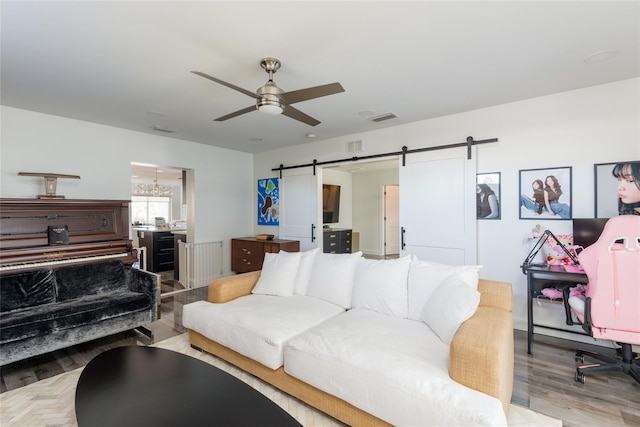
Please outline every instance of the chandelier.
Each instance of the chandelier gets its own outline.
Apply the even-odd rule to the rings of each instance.
[[[153,180],[153,184],[135,184],[135,189],[134,191],[136,195],[153,196],[168,196],[172,194],[171,186],[167,185],[158,185],[158,172],[156,167],[155,172],[155,179]]]

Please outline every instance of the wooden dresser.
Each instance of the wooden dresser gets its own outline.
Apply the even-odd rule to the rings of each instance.
[[[272,253],[276,253],[282,250],[289,252],[298,252],[300,247],[300,242],[296,240],[283,240],[279,239],[267,240],[259,240],[253,237],[248,237],[244,238],[236,238],[231,240],[231,248],[232,252],[231,265],[231,269],[239,274],[252,271],[261,270],[264,258],[264,254],[268,252]]]

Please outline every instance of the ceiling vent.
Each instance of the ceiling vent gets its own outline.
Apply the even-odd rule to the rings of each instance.
[[[387,113],[385,114],[373,117],[368,120],[370,120],[374,122],[380,122],[385,121],[391,119],[397,118],[397,116],[395,114],[391,113]]]
[[[347,143],[347,153],[359,153],[363,151],[363,145],[362,140],[358,140],[356,141],[352,141]]]
[[[173,133],[177,131],[177,129],[170,128],[160,125],[154,125],[153,128],[154,130],[163,132],[168,133]]]

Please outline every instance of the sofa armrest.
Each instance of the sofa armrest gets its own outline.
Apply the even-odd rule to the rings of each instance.
[[[125,267],[125,271],[127,283],[129,290],[140,293],[144,293],[152,295],[157,295],[161,281],[159,275],[157,274],[131,267]]]
[[[511,312],[503,309],[487,306],[480,306],[472,317],[462,324],[457,332],[450,346],[450,375],[453,380],[466,386],[497,398],[501,401],[505,414],[508,414],[513,389],[514,359],[513,321]]]
[[[513,308],[513,300],[512,287],[511,283],[482,279],[480,279],[478,283],[478,290],[481,294],[480,307],[493,307],[511,312]]]
[[[260,275],[260,271],[256,271],[230,276],[223,277],[210,282],[208,290],[208,301],[214,303],[223,303],[250,294]]]

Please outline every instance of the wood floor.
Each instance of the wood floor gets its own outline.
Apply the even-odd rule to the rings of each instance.
[[[512,403],[528,408],[563,421],[563,426],[640,426],[640,385],[629,376],[619,373],[604,373],[587,375],[585,385],[574,381],[575,364],[574,355],[576,347],[602,350],[602,348],[540,335],[535,336],[532,355],[526,354],[526,332],[515,330],[515,377]],[[143,334],[130,331],[11,364],[0,368],[0,382],[1,392],[15,389],[46,378],[84,366],[95,356],[103,351],[117,346],[134,344],[138,341],[148,345]],[[206,287],[162,298],[162,318],[148,326],[154,331],[156,342],[184,333],[181,321],[183,305],[193,301],[206,299]]]

